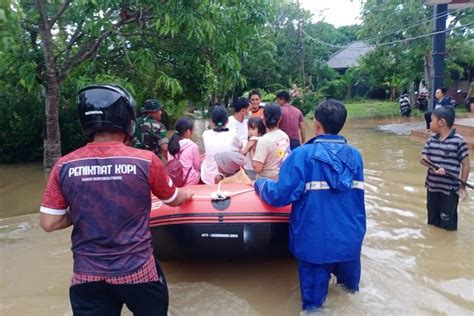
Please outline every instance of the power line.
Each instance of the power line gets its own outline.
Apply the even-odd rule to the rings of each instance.
[[[435,14],[429,18],[422,20],[417,23],[410,25],[404,27],[399,29],[394,29],[378,35],[364,39],[362,40],[365,42],[369,42],[375,39],[381,38],[382,37],[386,35],[395,34],[401,31],[409,29],[419,25],[421,25],[427,22],[430,22],[438,18],[446,16],[450,14],[452,14],[462,10],[466,10],[466,8],[461,8],[446,12],[439,14]],[[313,38],[308,34],[306,33],[304,34],[311,38],[315,41],[323,45],[330,47],[339,49],[348,47],[350,45],[337,45],[329,43],[323,41],[318,39]],[[375,44],[371,46],[377,46],[377,44]]]
[[[409,41],[430,36],[437,34],[444,33],[453,30],[461,28],[466,28],[469,26],[474,24],[473,22],[467,24],[455,27],[450,28],[440,31],[433,32],[426,34],[421,35],[393,41],[382,43],[373,44],[360,46],[355,46],[351,48],[355,49],[360,48],[360,49],[368,47],[378,47],[395,44]],[[329,47],[341,49],[349,47],[351,45],[336,45],[328,43],[313,37],[307,33],[302,29],[303,34],[304,34],[311,39],[318,43]]]
[[[395,34],[401,31],[406,30],[412,28],[416,26],[422,25],[426,23],[451,14],[451,15],[459,11],[467,9],[465,8],[460,8],[454,10],[445,12],[440,14],[435,14],[429,18],[422,20],[417,23],[410,25],[404,27],[400,29],[394,29],[381,34],[378,34],[372,37],[365,39],[365,41],[371,41],[375,39],[383,37],[387,35]]]

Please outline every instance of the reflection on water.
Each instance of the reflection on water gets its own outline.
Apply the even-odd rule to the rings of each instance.
[[[459,232],[447,232],[426,225],[425,190],[423,186],[425,170],[418,162],[422,144],[412,142],[406,137],[381,132],[372,124],[352,123],[341,132],[362,151],[365,162],[367,221],[368,228],[362,255],[363,272],[360,292],[355,295],[349,294],[332,282],[323,314],[354,315],[402,315],[406,314],[425,315],[472,315],[474,310],[474,256],[472,251],[474,239],[474,190],[467,201],[459,205]],[[0,291],[0,315],[71,315],[67,293],[72,264],[69,235],[70,230],[47,234],[38,229],[37,215],[12,216],[37,211],[45,180],[40,165],[23,165],[14,167],[1,166],[0,192],[1,196],[0,213],[0,260],[1,264]],[[162,262],[170,289],[170,315],[298,315],[300,310],[299,287],[295,261],[289,260],[242,262]],[[196,135],[205,127],[205,121],[198,121]],[[473,171],[469,181],[474,182]],[[123,315],[131,315],[126,310]]]
[[[42,191],[46,183],[47,177],[42,168],[42,164],[21,164],[19,165],[0,165],[0,218],[4,218],[24,214],[30,214],[36,212],[42,197]]]

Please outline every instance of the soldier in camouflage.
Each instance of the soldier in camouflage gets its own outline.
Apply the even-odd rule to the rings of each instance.
[[[162,108],[160,102],[154,99],[145,100],[142,110],[142,116],[136,120],[136,128],[133,136],[132,143],[133,147],[152,151],[160,158],[167,158],[168,144],[169,140],[166,136],[166,128],[161,122]]]

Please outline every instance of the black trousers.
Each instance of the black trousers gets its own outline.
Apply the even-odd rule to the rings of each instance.
[[[432,112],[428,112],[430,111],[426,112],[425,111],[424,116],[426,124],[426,128],[429,129],[430,129],[431,117]]]
[[[458,217],[457,210],[458,203],[459,197],[457,193],[453,191],[448,195],[438,192],[433,192],[427,191],[427,196],[428,224],[431,225],[448,230],[457,230]]]
[[[72,286],[69,291],[71,304],[74,316],[120,316],[123,304],[136,316],[166,316],[168,310],[169,298],[167,284],[164,275],[156,261],[158,273],[160,277],[160,281],[137,284],[133,284],[117,285],[105,283],[105,281],[97,282],[90,282]]]
[[[290,149],[292,150],[300,146],[301,144],[300,140],[298,139],[290,139]]]

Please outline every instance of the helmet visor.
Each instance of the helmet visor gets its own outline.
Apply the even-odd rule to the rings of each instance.
[[[115,91],[109,89],[103,88],[96,88],[92,89],[88,89],[81,92],[78,97],[79,98],[78,103],[83,105],[89,109],[97,109],[106,108],[112,105],[118,101],[122,98],[124,98],[124,95]]]
[[[124,90],[119,87],[109,86],[90,86],[79,92],[77,100],[77,109],[80,122],[85,134],[89,136],[98,131],[109,130],[117,130],[124,131],[128,134],[132,133],[132,123],[135,119],[135,102],[131,96]]]

